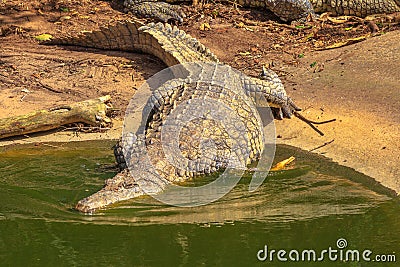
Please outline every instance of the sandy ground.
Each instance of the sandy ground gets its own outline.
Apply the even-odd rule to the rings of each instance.
[[[250,75],[258,75],[262,65],[267,65],[279,74],[289,95],[304,109],[303,114],[310,119],[321,120],[336,118],[336,122],[318,127],[326,134],[321,138],[305,124],[296,118],[276,122],[279,143],[289,144],[324,155],[343,165],[349,166],[374,178],[386,186],[400,192],[400,147],[399,143],[400,131],[400,72],[400,34],[397,23],[379,24],[381,33],[389,32],[359,43],[332,50],[316,51],[321,47],[353,37],[362,36],[369,32],[368,25],[354,21],[339,25],[326,23],[312,24],[310,28],[285,27],[275,24],[276,18],[269,13],[216,5],[206,5],[201,11],[188,6],[186,11],[193,15],[181,27],[204,43],[224,62]],[[136,90],[144,80],[165,67],[163,63],[152,56],[114,51],[100,51],[92,49],[40,46],[31,37],[43,33],[59,34],[94,29],[103,24],[128,17],[116,2],[92,1],[32,1],[28,3],[20,1],[8,1],[0,4],[0,118],[23,114],[33,110],[42,109],[110,94],[116,111],[114,115],[114,126],[112,130],[102,133],[79,133],[63,129],[47,133],[34,134],[0,141],[0,146],[35,141],[38,145],[53,141],[78,141],[90,139],[117,139],[121,133],[124,108]],[[203,31],[198,28],[204,22],[211,24],[211,30]]]
[[[308,118],[325,120],[336,117],[337,122],[318,127],[325,133],[324,137],[317,136],[301,122],[295,119],[277,122],[277,132],[282,135],[280,142],[300,147],[308,151],[334,139],[332,143],[314,151],[324,155],[343,165],[351,167],[374,178],[386,186],[400,192],[400,71],[400,44],[395,40],[400,40],[400,32],[396,31],[361,43],[331,51],[326,51],[312,54],[309,58],[304,58],[304,66],[293,70],[293,83],[289,83],[286,87],[297,103],[307,109],[303,112]],[[324,64],[324,71],[315,73],[309,68],[303,67],[314,61]]]

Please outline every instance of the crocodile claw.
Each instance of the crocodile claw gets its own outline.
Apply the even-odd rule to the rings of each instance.
[[[284,117],[283,113],[281,108],[279,108],[271,107],[271,110],[274,118],[278,120],[282,120]]]
[[[301,108],[300,108],[294,103],[290,97],[288,97],[287,100],[287,104],[286,104],[281,107],[282,113],[283,111],[283,116],[287,118],[291,118],[293,112],[301,111]]]
[[[300,109],[288,96],[287,102],[288,103],[284,104],[280,107],[271,107],[271,110],[273,115],[275,119],[281,120],[284,118],[291,118],[294,112],[301,111],[301,107]]]
[[[125,8],[125,12],[130,12],[140,17],[151,17],[163,22],[176,21],[182,23],[184,18],[186,17],[182,10],[181,10],[179,6],[173,5],[163,2],[157,2],[153,0],[125,0],[124,3]]]

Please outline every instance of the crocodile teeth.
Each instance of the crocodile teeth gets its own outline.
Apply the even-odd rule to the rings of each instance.
[[[186,33],[182,30],[179,30],[179,35],[177,37],[181,38],[185,38],[186,37]]]
[[[199,43],[197,49],[197,51],[201,52],[199,53],[204,53],[206,50],[205,46],[203,44]]]
[[[166,29],[168,33],[172,33],[172,28],[170,24],[165,24],[165,29]]]
[[[158,23],[153,27],[156,29],[162,31],[164,28],[164,24],[163,24],[160,22]]]

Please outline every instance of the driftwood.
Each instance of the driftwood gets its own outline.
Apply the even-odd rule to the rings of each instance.
[[[35,111],[27,114],[3,119],[0,119],[0,139],[8,137],[22,135],[30,133],[45,131],[55,129],[63,125],[80,122],[99,127],[108,127],[111,123],[111,119],[107,115],[107,110],[111,107],[106,104],[111,98],[109,95],[94,99],[88,100],[46,110]]]

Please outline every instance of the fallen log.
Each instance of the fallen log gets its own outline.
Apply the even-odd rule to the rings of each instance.
[[[106,104],[112,98],[108,95],[97,98],[75,103],[45,110],[41,110],[18,116],[0,119],[0,139],[8,137],[21,135],[55,129],[63,125],[80,122],[93,126],[102,127],[108,127],[111,123],[111,119],[107,115],[107,111],[111,106]]]

